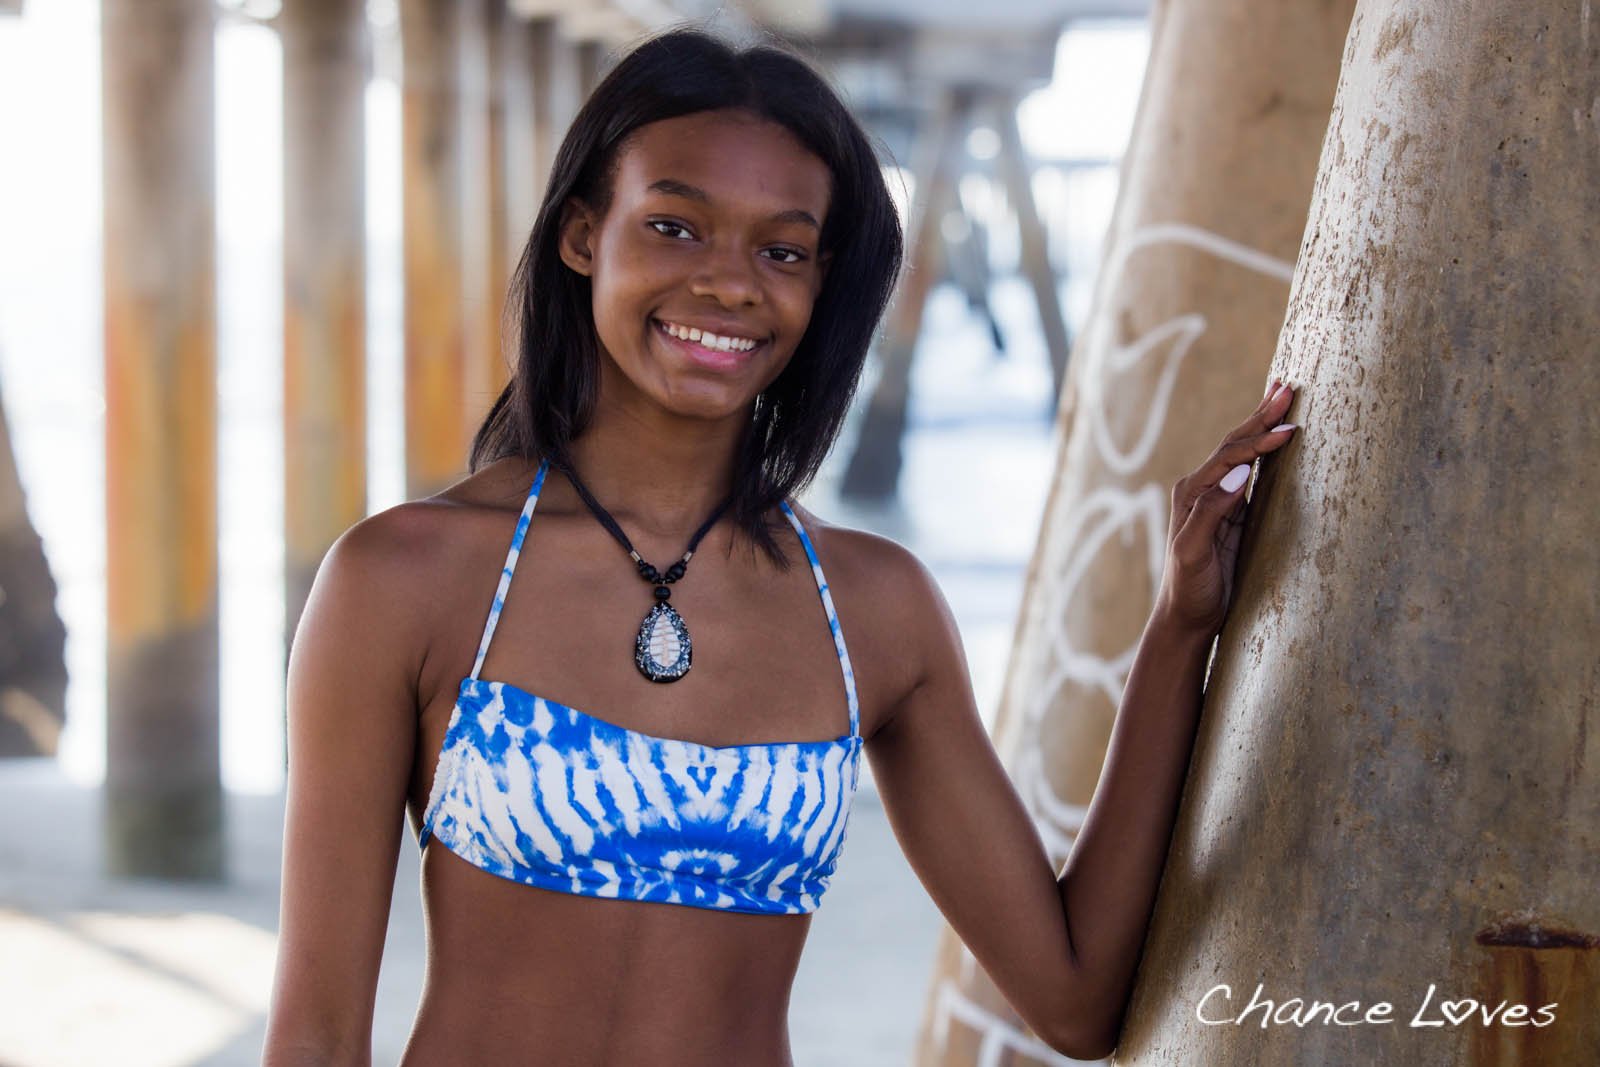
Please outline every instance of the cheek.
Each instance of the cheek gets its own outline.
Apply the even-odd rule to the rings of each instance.
[[[656,266],[646,257],[627,250],[620,250],[620,258],[612,258],[607,262],[628,264],[626,269],[597,270],[591,279],[591,302],[597,328],[603,339],[609,338],[613,343],[638,335],[647,322],[653,299],[653,289],[647,286],[650,279],[659,277]]]
[[[815,312],[816,298],[820,293],[820,289],[807,280],[797,280],[796,284],[786,287],[778,298],[785,327],[792,336],[796,344],[808,327]]]

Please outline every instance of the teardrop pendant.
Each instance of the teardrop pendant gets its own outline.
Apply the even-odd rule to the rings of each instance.
[[[637,634],[635,659],[638,669],[653,682],[672,682],[689,672],[691,658],[691,646],[690,635],[680,615],[664,600],[658,600],[645,617]]]

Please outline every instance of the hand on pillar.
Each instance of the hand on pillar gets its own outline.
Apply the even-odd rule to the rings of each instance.
[[[1165,569],[1155,611],[1173,625],[1209,636],[1219,631],[1230,603],[1245,505],[1244,489],[1254,460],[1283,446],[1292,438],[1295,424],[1280,423],[1294,400],[1291,386],[1273,381],[1259,407],[1223,440],[1215,452],[1197,469],[1177,482],[1172,493],[1172,508]]]

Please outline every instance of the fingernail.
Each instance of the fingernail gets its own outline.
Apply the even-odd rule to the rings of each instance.
[[[1227,493],[1235,492],[1243,485],[1251,469],[1250,464],[1240,464],[1231,469],[1220,481],[1220,488]]]
[[[1263,398],[1264,400],[1270,398],[1274,392],[1278,383],[1276,378],[1270,380]]]
[[[1273,395],[1271,400],[1275,401],[1279,398],[1290,389],[1287,383],[1282,383],[1277,390]]]
[[[1267,432],[1275,432],[1285,430],[1292,430],[1297,428],[1297,424],[1284,423],[1272,428],[1272,429]]]

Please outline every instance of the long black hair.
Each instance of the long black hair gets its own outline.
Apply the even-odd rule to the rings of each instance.
[[[805,334],[786,368],[759,396],[739,450],[730,510],[733,522],[782,569],[789,563],[764,518],[774,505],[810,483],[839,433],[856,389],[872,336],[891,295],[903,256],[902,228],[873,148],[834,90],[805,59],[775,41],[739,48],[690,23],[649,36],[616,62],[580,109],[559,148],[536,221],[509,284],[506,316],[516,355],[513,376],[478,429],[471,444],[469,471],[509,455],[570,462],[568,447],[593,418],[599,383],[599,345],[593,320],[589,279],[567,267],[557,252],[562,206],[573,195],[605,214],[620,146],[633,131],[651,122],[708,110],[739,108],[781,125],[828,166],[833,181],[819,251],[833,254]]]

